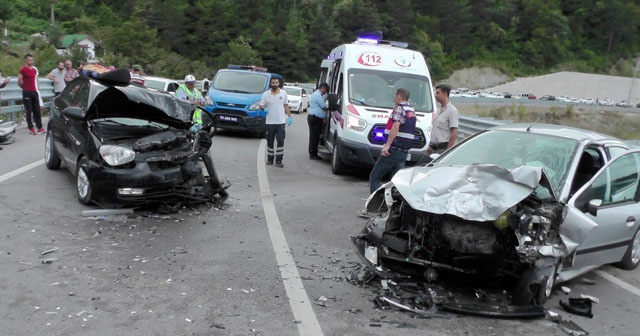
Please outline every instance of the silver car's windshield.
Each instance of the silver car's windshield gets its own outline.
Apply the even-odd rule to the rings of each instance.
[[[266,91],[267,87],[267,82],[269,78],[267,74],[248,71],[221,71],[216,76],[211,86],[215,89],[230,92],[252,94],[262,93]]]
[[[394,99],[397,88],[407,88],[410,92],[410,101],[413,105],[416,111],[423,112],[434,112],[434,107],[432,96],[432,89],[428,77],[403,73],[384,71],[353,69],[348,72],[349,85],[348,86],[348,101],[353,104],[378,107],[383,108],[392,108],[394,105]]]
[[[491,164],[510,169],[525,165],[543,167],[550,180],[553,189],[558,193],[561,182],[565,180],[572,160],[579,146],[579,142],[576,140],[548,135],[531,133],[500,130],[496,130],[483,133],[465,142],[453,150],[438,158],[434,163],[448,165]]]

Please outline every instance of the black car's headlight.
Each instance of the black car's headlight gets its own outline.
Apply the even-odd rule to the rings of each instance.
[[[108,164],[112,166],[117,166],[125,164],[130,162],[135,159],[135,152],[128,148],[118,146],[110,145],[104,145],[100,147],[99,152],[101,156],[105,161]]]

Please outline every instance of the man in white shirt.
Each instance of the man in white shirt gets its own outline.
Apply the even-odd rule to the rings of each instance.
[[[292,121],[291,114],[288,103],[288,98],[285,90],[280,89],[280,78],[272,78],[270,81],[270,89],[263,93],[258,106],[262,109],[268,108],[265,124],[266,124],[267,142],[267,160],[266,164],[270,165],[274,163],[274,155],[275,157],[275,166],[283,168],[284,141],[285,137],[285,123],[291,125]],[[274,139],[276,140],[277,146],[274,152]]]

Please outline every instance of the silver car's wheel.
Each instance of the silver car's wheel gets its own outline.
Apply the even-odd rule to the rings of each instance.
[[[87,174],[88,165],[89,161],[85,158],[80,160],[80,161],[77,167],[76,180],[77,178],[77,195],[78,201],[82,204],[86,205],[91,204],[92,200],[92,189],[90,180]]]
[[[622,259],[617,265],[621,268],[627,270],[632,270],[638,267],[640,263],[640,230],[636,230],[636,232],[633,237],[631,241],[625,254]]]

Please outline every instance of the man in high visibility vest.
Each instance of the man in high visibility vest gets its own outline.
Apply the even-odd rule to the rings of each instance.
[[[193,75],[187,75],[185,78],[185,83],[179,87],[176,91],[176,98],[193,102],[200,106],[204,106],[205,100],[199,90],[195,89],[196,80]],[[200,109],[196,108],[192,117],[192,121],[194,124],[198,124],[202,127],[202,113]]]

